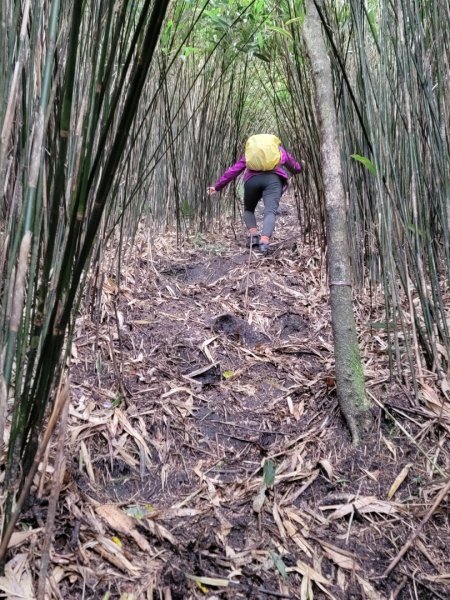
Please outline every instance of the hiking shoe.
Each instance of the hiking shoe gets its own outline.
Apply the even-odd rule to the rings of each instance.
[[[269,249],[270,239],[266,236],[261,236],[259,244],[259,248],[260,252],[265,253],[267,253]]]
[[[246,242],[246,246],[249,247],[259,246],[260,244],[260,235],[258,234],[254,234],[256,235],[248,235],[247,238]]]

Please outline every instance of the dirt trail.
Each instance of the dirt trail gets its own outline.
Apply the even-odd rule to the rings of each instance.
[[[415,567],[404,562],[385,580],[372,580],[387,567],[439,488],[416,447],[375,409],[374,426],[361,450],[354,451],[339,412],[334,388],[332,344],[324,269],[319,252],[299,240],[294,206],[286,202],[277,228],[278,238],[269,257],[250,255],[231,228],[223,235],[198,236],[179,250],[172,235],[155,241],[151,253],[144,242],[133,251],[133,262],[123,270],[119,290],[112,276],[104,281],[99,330],[84,315],[75,344],[72,371],[73,394],[69,446],[73,459],[67,479],[53,557],[62,570],[64,598],[118,598],[127,591],[135,598],[295,598],[386,599],[397,589],[397,599],[410,598],[410,591],[419,585],[421,599],[446,596],[446,581],[431,578],[448,571],[448,523],[441,511],[427,525],[421,543],[407,554]],[[411,405],[404,393],[389,382],[383,332],[369,332],[365,306],[358,304],[370,391],[410,415]],[[393,500],[386,497],[394,480],[406,464],[413,464]],[[411,431],[418,433],[425,418],[417,407]],[[424,449],[436,450],[434,435],[422,439]],[[438,460],[447,469],[446,439]]]

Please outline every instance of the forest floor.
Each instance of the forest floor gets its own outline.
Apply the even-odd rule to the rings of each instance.
[[[449,497],[443,497],[405,555],[385,578],[383,573],[421,523],[445,486],[450,470],[450,409],[444,406],[431,373],[425,374],[417,401],[404,376],[404,383],[390,379],[382,294],[358,295],[355,306],[369,394],[373,405],[371,425],[358,449],[354,449],[339,410],[334,384],[334,363],[326,273],[320,251],[300,239],[295,206],[288,201],[283,204],[272,252],[264,257],[246,249],[243,233],[235,234],[231,223],[220,233],[199,234],[178,247],[175,235],[167,234],[147,245],[144,231],[121,268],[120,288],[112,272],[102,281],[99,327],[87,312],[80,317],[72,352],[71,393],[66,468],[50,558],[50,580],[53,598],[138,599],[251,598],[407,600],[450,597],[450,548]],[[46,502],[37,500],[24,519],[32,527],[45,527]],[[39,545],[34,541],[34,559],[38,565]]]

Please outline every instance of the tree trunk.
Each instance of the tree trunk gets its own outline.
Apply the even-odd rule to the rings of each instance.
[[[358,343],[352,301],[351,269],[347,233],[345,196],[341,173],[340,153],[331,68],[322,34],[320,18],[316,6],[321,4],[311,0],[306,0],[307,14],[304,24],[304,37],[312,69],[315,91],[315,100],[320,131],[321,147],[321,162],[325,195],[329,287],[335,355],[337,393],[340,407],[349,427],[354,445],[358,443],[363,425],[368,413],[369,404],[366,396],[363,369]]]

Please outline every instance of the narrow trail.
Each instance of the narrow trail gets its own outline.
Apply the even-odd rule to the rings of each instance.
[[[234,235],[232,226],[223,234],[198,235],[180,249],[172,235],[155,240],[150,252],[143,235],[121,275],[120,290],[111,276],[104,281],[99,329],[86,316],[82,317],[73,352],[69,450],[73,458],[62,502],[69,516],[61,520],[55,548],[66,566],[67,597],[100,598],[108,591],[113,599],[128,591],[136,598],[313,598],[353,598],[386,599],[403,579],[394,571],[389,580],[374,582],[370,578],[383,572],[408,532],[404,524],[416,517],[402,506],[400,491],[393,501],[386,496],[401,467],[416,460],[417,483],[409,482],[403,498],[423,500],[422,486],[429,474],[415,447],[405,438],[386,439],[380,413],[361,451],[354,450],[338,409],[334,388],[332,343],[325,273],[319,251],[299,241],[295,206],[288,201],[283,204],[273,252],[265,258],[245,250],[243,237]],[[363,331],[366,353],[374,353],[367,370],[369,388],[382,394],[387,380],[386,367],[375,367],[380,344]],[[444,569],[445,539],[429,551]],[[398,405],[408,406],[407,398],[390,384],[390,390]]]

